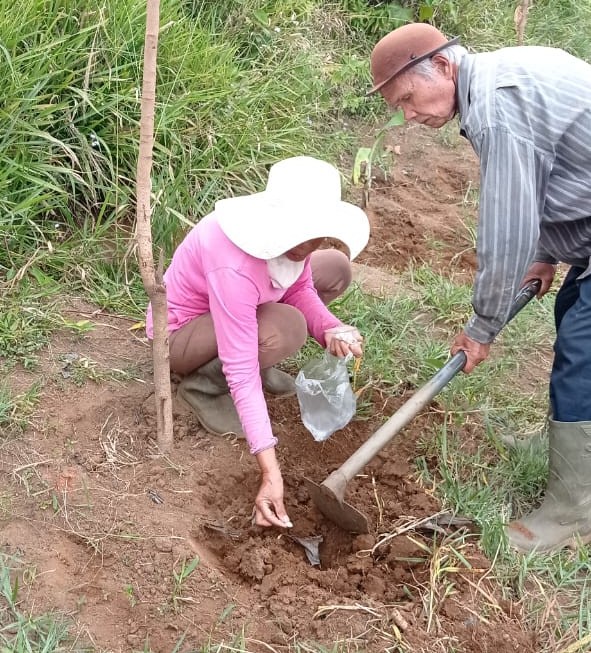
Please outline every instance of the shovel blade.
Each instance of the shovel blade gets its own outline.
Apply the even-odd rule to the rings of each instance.
[[[308,478],[304,478],[304,483],[313,502],[323,515],[331,521],[343,529],[352,533],[359,534],[369,533],[369,523],[367,517],[362,513],[346,502],[340,500],[332,490],[324,484],[318,484]]]

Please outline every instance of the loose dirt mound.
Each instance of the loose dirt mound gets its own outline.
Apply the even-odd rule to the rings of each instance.
[[[404,130],[396,130],[391,133],[386,148],[397,153],[392,155],[394,165],[389,175],[374,182],[370,195],[368,213],[372,226],[370,242],[357,261],[371,266],[400,271],[408,268],[409,263],[419,264],[425,262],[448,276],[464,275],[470,278],[475,267],[474,240],[475,202],[478,178],[478,162],[468,144],[455,135],[450,146],[440,144],[441,134],[420,126],[412,126]]]
[[[9,508],[0,512],[2,549],[35,569],[34,580],[25,576],[29,606],[65,610],[81,630],[80,636],[102,650],[169,652],[184,637],[180,652],[223,641],[234,650],[264,651],[315,650],[341,642],[342,650],[506,652],[536,650],[533,635],[523,630],[517,606],[498,598],[485,578],[490,564],[479,552],[477,536],[457,538],[459,525],[448,525],[436,500],[421,486],[413,469],[417,436],[438,415],[428,411],[418,418],[348,486],[347,500],[370,517],[373,528],[369,535],[353,536],[328,523],[313,507],[302,480],[306,476],[320,482],[366,440],[408,395],[388,397],[373,393],[374,416],[354,422],[324,443],[315,443],[300,422],[297,399],[268,399],[284,476],[287,507],[295,526],[290,534],[260,529],[251,525],[251,511],[258,484],[257,467],[242,441],[206,435],[183,405],[175,405],[175,447],[169,456],[158,456],[153,441],[155,430],[149,346],[130,331],[124,319],[94,314],[95,329],[81,340],[64,335],[52,343],[43,364],[44,398],[34,427],[22,438],[2,442],[0,496],[9,498]],[[460,144],[452,150],[433,141],[431,134],[418,130],[401,135],[401,151],[392,177],[372,193],[373,236],[357,270],[370,277],[367,266],[402,270],[412,259],[471,275],[473,256],[461,226],[466,217],[465,197],[478,173],[470,153]],[[140,381],[73,384],[66,361],[75,359],[104,375],[133,368]],[[301,542],[319,543],[320,565],[311,563]],[[15,374],[15,384],[27,385],[33,377]],[[81,305],[73,309],[83,318],[92,308]]]

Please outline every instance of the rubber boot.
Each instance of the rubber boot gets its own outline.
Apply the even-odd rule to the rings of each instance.
[[[295,381],[292,376],[274,367],[261,369],[261,376],[263,387],[271,394],[279,396],[287,396],[296,394]],[[214,386],[211,391],[211,394],[217,394],[215,389],[219,389],[225,392],[229,392],[228,385],[222,369],[222,364],[219,358],[217,357],[197,370],[200,375],[211,381]]]
[[[591,421],[579,422],[558,422],[549,420],[549,470],[547,487],[542,505],[530,514],[508,525],[507,532],[509,543],[519,551],[527,553],[534,551],[541,552],[555,551],[578,542],[587,543],[591,538]]]
[[[219,358],[215,358],[180,381],[177,391],[179,395],[193,410],[204,429],[215,435],[233,434],[239,437],[244,437],[244,432],[238,415],[229,391]]]
[[[271,394],[278,396],[290,396],[296,393],[295,381],[291,375],[276,368],[271,367],[261,370],[261,375],[263,386],[263,388]]]

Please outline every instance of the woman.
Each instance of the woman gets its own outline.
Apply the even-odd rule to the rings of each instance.
[[[340,174],[331,164],[306,156],[282,160],[271,167],[265,192],[217,201],[214,212],[203,218],[181,242],[165,275],[167,294],[171,370],[184,376],[178,388],[179,395],[191,405],[204,428],[215,434],[233,433],[244,435],[261,471],[261,485],[255,501],[255,522],[262,526],[292,527],[283,502],[283,481],[275,453],[276,440],[272,430],[262,388],[277,396],[295,393],[293,378],[272,367],[301,348],[309,334],[336,356],[362,356],[362,339],[356,328],[344,325],[325,306],[346,289],[352,279],[349,258],[339,250],[319,249],[326,237],[339,240],[348,248],[351,260],[367,245],[370,225],[363,210],[341,200]],[[150,306],[147,317],[147,336],[153,337]]]

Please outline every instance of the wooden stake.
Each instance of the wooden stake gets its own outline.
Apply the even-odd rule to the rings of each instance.
[[[527,22],[528,13],[532,3],[531,0],[521,0],[519,5],[516,8],[514,16],[514,21],[517,34],[517,43],[519,46],[523,45],[525,30]]]
[[[158,270],[155,270],[152,240],[151,217],[151,176],[154,133],[154,122],[156,87],[156,70],[159,24],[159,0],[147,0],[140,129],[140,136],[136,184],[136,237],[140,270],[142,281],[152,307],[154,333],[153,334],[153,364],[155,391],[158,447],[163,452],[170,450],[173,442],[172,400],[171,396],[166,291],[162,277],[162,256],[161,252]]]

